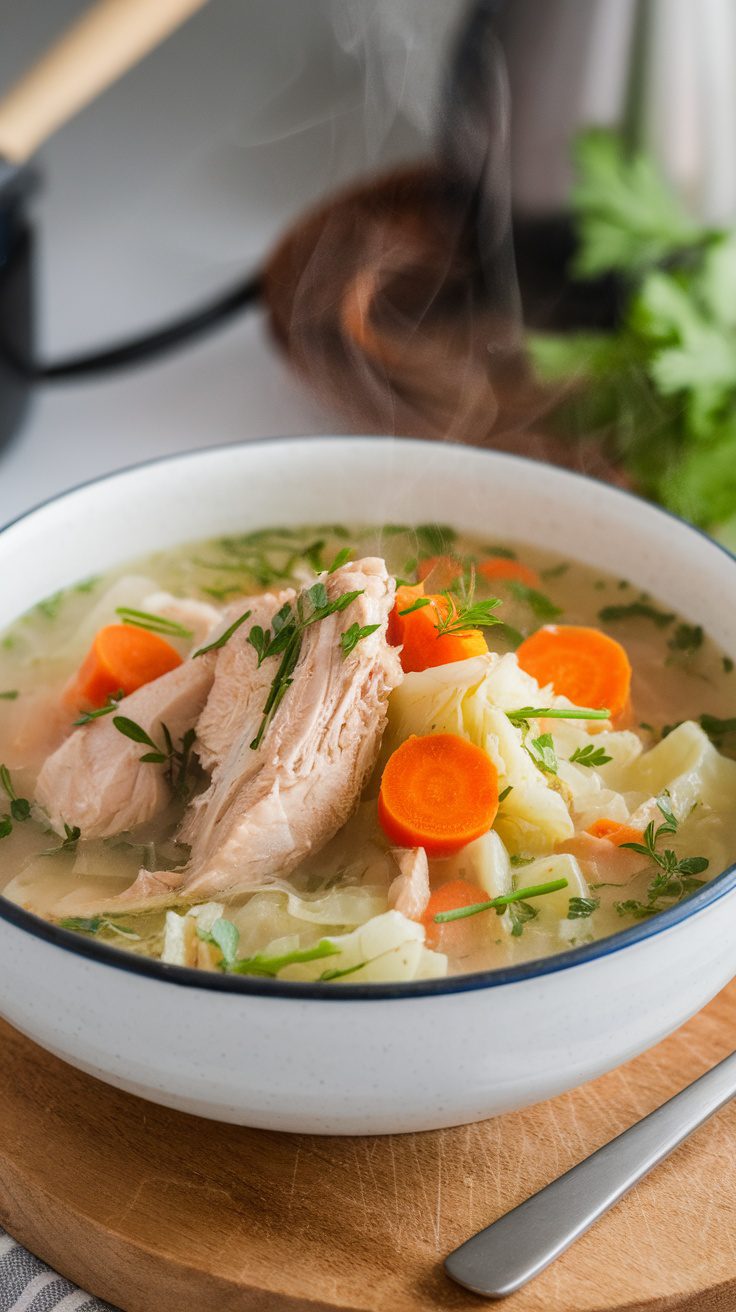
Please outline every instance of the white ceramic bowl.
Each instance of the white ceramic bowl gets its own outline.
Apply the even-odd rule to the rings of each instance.
[[[160,1103],[226,1121],[290,1131],[361,1134],[429,1129],[472,1121],[543,1099],[597,1076],[660,1040],[708,1002],[736,971],[736,869],[730,868],[682,905],[608,938],[540,961],[471,976],[397,986],[303,985],[195,972],[137,958],[47,924],[0,898],[0,1014],[48,1050],[101,1079]],[[253,442],[154,462],[81,487],[31,512],[0,533],[0,628],[36,601],[81,577],[173,543],[269,525],[326,522],[448,522],[486,537],[528,540],[630,578],[705,629],[736,659],[736,560],[700,533],[632,496],[559,469],[477,449],[386,439],[310,438]]]

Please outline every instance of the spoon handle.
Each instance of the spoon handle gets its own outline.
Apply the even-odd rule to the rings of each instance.
[[[543,1270],[633,1186],[715,1112],[736,1095],[736,1053],[732,1054],[675,1096],[553,1182],[454,1250],[445,1261],[445,1270],[452,1279],[473,1292],[496,1300],[511,1294]]]

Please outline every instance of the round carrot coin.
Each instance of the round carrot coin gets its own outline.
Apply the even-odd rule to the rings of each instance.
[[[632,670],[626,651],[619,643],[598,629],[580,626],[549,625],[539,629],[521,644],[516,653],[519,665],[543,687],[551,684],[556,694],[567,697],[576,705],[598,709],[608,709],[613,720],[621,715],[628,705]]]
[[[409,737],[391,756],[383,772],[378,805],[378,815],[382,828],[392,842],[405,847],[424,847],[428,856],[450,856],[491,829],[498,807],[498,777],[495,767],[486,753],[460,736],[451,733]]]

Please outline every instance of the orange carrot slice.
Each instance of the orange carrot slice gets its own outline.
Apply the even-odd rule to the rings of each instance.
[[[420,560],[417,567],[418,578],[424,583],[431,574],[433,587],[438,591],[442,591],[451,587],[452,583],[462,576],[463,571],[461,563],[455,557],[448,555],[440,555]]]
[[[620,644],[598,629],[579,626],[550,625],[539,629],[520,645],[516,654],[520,667],[535,678],[541,686],[551,684],[556,694],[565,696],[578,705],[599,709],[608,708],[613,719],[619,717],[628,705],[632,670],[626,652]]]
[[[643,843],[643,831],[624,823],[605,818],[601,818],[588,827],[586,832],[596,838],[605,839],[617,846],[628,843]]]
[[[399,846],[412,847],[423,846],[429,857],[451,855],[488,831],[492,826],[498,807],[498,777],[495,767],[486,753],[460,736],[452,734],[436,734],[422,737],[411,736],[391,756],[383,772],[378,803],[378,818],[389,839]]]
[[[535,570],[521,562],[499,557],[494,557],[483,561],[478,566],[478,573],[491,582],[499,582],[516,581],[537,589],[541,583],[541,579]]]
[[[462,879],[455,879],[441,885],[432,892],[426,908],[421,918],[421,923],[425,926],[427,944],[431,947],[436,947],[443,935],[464,927],[463,923],[453,924],[437,924],[434,920],[435,915],[488,900],[488,894],[478,886]]]
[[[127,695],[180,665],[183,659],[172,646],[157,634],[127,624],[113,624],[103,628],[97,633],[91,648],[64,699],[76,705],[98,708],[103,707],[108,697],[120,692]]]
[[[403,584],[396,589],[394,606],[389,616],[387,631],[387,639],[392,645],[398,646],[404,642],[405,619],[401,613],[412,606],[416,600],[424,596],[424,584],[421,582],[416,585]]]
[[[397,593],[397,601],[388,628],[389,641],[402,645],[401,662],[404,672],[415,672],[488,653],[488,646],[481,631],[473,628],[459,632],[440,634],[437,627],[453,607],[444,596],[431,594],[427,599],[429,603],[415,610],[410,609],[423,594],[423,583],[416,588],[400,588]]]

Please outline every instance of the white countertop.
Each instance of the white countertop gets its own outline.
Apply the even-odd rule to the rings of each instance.
[[[450,24],[465,0],[237,0],[212,0],[208,7],[138,68],[58,133],[40,155],[46,183],[37,205],[39,229],[39,348],[47,359],[101,345],[172,317],[250,271],[293,215],[346,178],[378,165],[424,152],[433,94]],[[40,388],[32,413],[15,441],[0,456],[0,524],[65,487],[147,457],[265,434],[342,430],[341,418],[321,407],[281,361],[255,310],[193,347],[151,365],[93,382]],[[0,90],[84,5],[78,0],[0,0]]]

